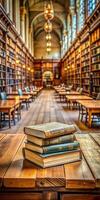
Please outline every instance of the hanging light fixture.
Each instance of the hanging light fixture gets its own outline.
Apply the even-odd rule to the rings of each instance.
[[[49,2],[45,2],[44,9],[44,16],[46,20],[52,20],[54,16],[54,11],[52,1],[47,1]]]
[[[51,42],[49,40],[47,43],[47,47],[51,47]]]
[[[46,36],[46,40],[51,40],[51,34],[49,32]]]
[[[46,32],[50,33],[52,30],[52,24],[49,20],[44,24],[44,28],[45,32]]]
[[[49,47],[47,47],[47,52],[50,52],[51,50],[51,48]]]

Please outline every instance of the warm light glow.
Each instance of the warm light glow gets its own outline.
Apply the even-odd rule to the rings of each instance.
[[[50,52],[51,50],[51,48],[49,46],[47,49],[47,52]]]
[[[52,23],[49,21],[47,21],[44,25],[44,30],[49,33],[50,32],[52,31]]]
[[[31,72],[35,71],[33,70],[32,68]]]
[[[49,40],[51,40],[51,34],[50,33],[46,35],[46,39]]]
[[[46,20],[52,20],[54,16],[54,13],[52,1],[48,2],[50,3],[45,3],[44,10],[44,16]]]
[[[29,72],[30,71],[30,67],[28,67]]]
[[[25,68],[25,65],[23,65],[23,68]]]
[[[19,60],[16,60],[16,64],[19,64]]]
[[[51,47],[51,42],[49,42],[51,41],[47,42],[47,47]]]

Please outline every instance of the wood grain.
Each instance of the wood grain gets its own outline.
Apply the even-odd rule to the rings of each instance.
[[[95,182],[90,170],[83,157],[82,160],[78,162],[64,165],[65,169],[66,183],[66,188],[74,188],[76,189],[79,188],[77,189],[82,188],[95,188]]]
[[[81,148],[84,156],[90,168],[95,179],[96,185],[96,187],[100,188],[100,149],[99,145],[96,144],[91,137],[92,136],[90,136],[87,134],[76,134],[76,137],[77,139],[80,143]]]
[[[14,135],[8,134],[10,135],[6,135],[1,141],[2,141],[0,144],[0,188],[2,185],[3,178],[5,174],[13,159],[15,155],[15,154],[17,151],[24,138],[24,135]]]

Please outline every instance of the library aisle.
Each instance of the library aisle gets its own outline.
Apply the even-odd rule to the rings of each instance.
[[[14,134],[19,133],[23,133],[23,130],[26,125],[37,124],[41,124],[41,123],[57,121],[59,122],[71,124],[73,122],[77,124],[79,123],[78,120],[78,111],[75,110],[71,111],[67,109],[66,102],[65,103],[61,103],[59,97],[57,98],[55,95],[55,91],[53,90],[44,89],[40,94],[35,100],[34,102],[30,104],[30,107],[28,111],[24,108],[22,111],[22,119],[15,125],[17,126],[12,126],[11,130],[7,127],[1,130],[0,133],[12,133]],[[83,127],[83,123],[80,127],[84,130],[88,128],[87,127]]]

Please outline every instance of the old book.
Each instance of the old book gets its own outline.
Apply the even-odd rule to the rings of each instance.
[[[24,128],[25,135],[26,134],[27,134],[35,136],[41,138],[51,138],[63,135],[74,133],[76,131],[76,127],[72,124],[72,125],[65,124],[57,122],[49,122],[51,123],[46,123],[38,125],[28,126]]]
[[[80,149],[73,151],[66,152],[62,152],[50,154],[40,154],[29,150],[25,148],[24,147],[23,152],[24,158],[42,167],[43,168],[54,166],[60,165],[72,162],[80,161],[81,159],[81,153]]]
[[[53,138],[45,139],[36,137],[32,135],[27,134],[27,141],[28,141],[40,146],[44,146],[56,144],[66,143],[73,142],[75,139],[75,135],[73,134],[66,135]]]
[[[75,141],[71,143],[67,143],[61,144],[53,145],[41,147],[32,143],[28,142],[25,144],[25,148],[26,148],[33,151],[43,154],[47,154],[59,152],[70,151],[78,149],[80,145],[78,141]]]

